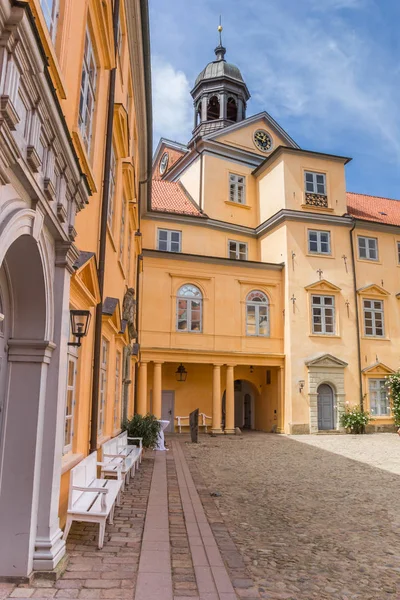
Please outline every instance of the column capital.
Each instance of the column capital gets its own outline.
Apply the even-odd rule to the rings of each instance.
[[[149,364],[150,360],[140,360],[139,363],[139,367]]]
[[[226,366],[228,368],[232,368],[232,369],[238,365],[236,364],[227,363]]]
[[[52,353],[56,346],[54,343],[46,340],[29,340],[12,338],[8,340],[8,362],[41,362],[49,364],[51,359]]]
[[[213,363],[213,368],[221,368],[223,365],[223,363]]]
[[[165,361],[157,360],[151,361],[155,364],[153,365],[160,365],[164,364]]]

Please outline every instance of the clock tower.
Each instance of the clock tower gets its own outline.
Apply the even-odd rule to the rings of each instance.
[[[246,105],[250,95],[239,68],[225,60],[226,49],[222,44],[221,34],[222,26],[218,28],[220,36],[219,44],[215,49],[216,59],[207,65],[198,76],[191,92],[194,103],[194,125],[192,142],[201,137],[232,124],[241,121],[246,118]]]

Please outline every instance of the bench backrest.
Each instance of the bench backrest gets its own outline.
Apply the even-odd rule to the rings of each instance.
[[[97,478],[97,452],[94,452],[81,461],[78,465],[71,469],[70,474],[69,501],[69,506],[70,508],[77,500],[83,492],[77,490],[73,491],[73,486],[77,486],[88,487],[92,481]]]
[[[118,443],[118,447],[124,447],[128,445],[128,440],[127,431],[124,431],[115,438],[116,439]]]
[[[102,459],[104,459],[104,456],[108,454],[111,455],[117,455],[118,453],[118,440],[117,438],[113,438],[105,442],[102,446]]]

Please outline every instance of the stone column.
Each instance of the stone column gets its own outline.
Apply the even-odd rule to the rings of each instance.
[[[284,375],[284,370],[283,366],[279,366],[277,375],[278,377],[278,422],[277,433],[284,433],[285,417],[285,408]]]
[[[239,96],[238,100],[237,107],[238,114],[237,112],[237,122],[239,122],[243,120],[243,108],[244,106],[243,101]]]
[[[222,432],[221,428],[222,412],[221,382],[221,375],[220,371],[221,369],[220,365],[213,365],[213,384],[212,407],[213,407],[212,414],[212,434],[221,434]]]
[[[222,119],[226,119],[227,117],[227,96],[225,93],[221,93],[219,98],[220,102],[220,113],[219,118]]]
[[[139,366],[138,381],[138,394],[136,410],[137,414],[145,415],[147,411],[147,362],[141,362]]]
[[[42,438],[48,368],[55,345],[47,341],[19,339],[8,340],[9,349],[10,377],[7,412],[3,418],[2,484],[0,491],[0,576],[26,577],[30,575],[33,565],[33,555],[37,533],[42,452]]]
[[[208,98],[206,95],[202,97],[201,102],[201,122],[203,122],[207,121],[207,112],[208,102]]]
[[[69,301],[70,289],[70,276],[74,272],[73,265],[78,256],[76,249],[70,242],[62,242],[56,246],[56,264],[54,278],[54,325],[53,340],[56,346],[48,369],[47,386],[44,415],[39,501],[37,519],[37,531],[33,561],[33,569],[41,571],[50,570],[54,568],[65,553],[65,543],[62,539],[62,532],[60,528],[58,515],[61,474],[61,462],[64,439],[65,407],[66,399],[67,364],[66,358],[68,346],[70,323]]]
[[[154,362],[153,381],[153,413],[157,419],[161,419],[162,403],[162,363],[158,362]]]
[[[234,385],[234,365],[227,365],[226,378],[226,413],[225,434],[231,434],[235,433],[235,408]]]

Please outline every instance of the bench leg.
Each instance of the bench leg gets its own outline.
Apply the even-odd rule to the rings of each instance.
[[[73,521],[72,520],[70,517],[67,517],[67,519],[65,527],[63,536],[63,540],[66,541],[67,538]]]
[[[121,489],[118,493],[116,500],[116,502],[117,506],[121,506],[121,493],[123,490],[123,488],[121,488]]]
[[[115,502],[109,514],[109,523],[112,524],[113,524],[114,516],[115,506]]]
[[[132,478],[134,477],[135,473],[135,464],[134,462],[130,471],[130,474]]]
[[[98,548],[101,549],[103,548],[105,531],[106,521],[104,518],[99,524],[99,531]]]

